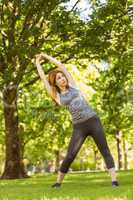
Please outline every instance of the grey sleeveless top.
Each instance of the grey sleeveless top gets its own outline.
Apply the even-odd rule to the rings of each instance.
[[[74,88],[70,86],[68,91],[63,94],[64,93],[59,93],[60,97],[60,100],[61,104],[65,106],[70,112],[72,116],[73,124],[75,124],[85,121],[90,118],[96,115],[96,114],[91,108],[88,104],[78,88]]]

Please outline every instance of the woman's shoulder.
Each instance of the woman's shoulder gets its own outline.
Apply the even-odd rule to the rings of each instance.
[[[72,86],[70,83],[69,85],[72,89],[72,90],[76,91],[76,93],[80,94],[82,96],[86,99],[87,98],[84,92],[76,85],[77,86]]]
[[[69,83],[69,87],[70,89],[74,89],[80,91],[79,87],[71,84],[72,83]]]

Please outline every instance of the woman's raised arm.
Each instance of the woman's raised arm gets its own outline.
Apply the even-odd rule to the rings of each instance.
[[[64,64],[59,61],[55,58],[53,58],[53,57],[48,55],[44,53],[41,53],[41,55],[52,63],[56,65],[65,75],[71,85],[77,87],[76,83],[72,76],[71,75],[68,71]]]
[[[40,63],[42,58],[42,56],[41,55],[37,55],[35,60],[35,64],[37,68],[39,75],[44,84],[45,87],[50,94],[51,92],[51,87],[44,72]]]
[[[54,97],[53,94],[52,88],[49,83],[45,74],[40,63],[42,58],[42,55],[37,55],[35,60],[35,64],[36,66],[40,77],[43,82],[46,89],[48,93],[48,95],[49,93],[51,97],[54,98],[54,99],[60,106],[60,101],[59,96],[57,93],[57,98]]]

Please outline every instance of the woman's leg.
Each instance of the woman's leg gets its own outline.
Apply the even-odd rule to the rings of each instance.
[[[109,172],[111,176],[112,182],[113,183],[115,183],[117,181],[116,177],[115,166],[114,161],[109,149],[105,135],[99,118],[95,118],[92,124],[92,129],[91,134],[96,144],[104,159]]]
[[[87,136],[87,135],[82,132],[82,129],[79,128],[79,125],[77,129],[74,125],[74,128],[72,136],[69,144],[67,153],[61,165],[58,175],[57,179],[57,183],[61,184],[63,180],[66,173],[67,173],[70,166],[80,149],[83,143]]]

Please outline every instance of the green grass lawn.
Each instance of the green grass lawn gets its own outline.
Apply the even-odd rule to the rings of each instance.
[[[102,172],[92,173],[67,174],[67,175],[61,188],[59,189],[51,188],[51,183],[55,182],[56,176],[51,174],[47,174],[42,176],[35,176],[32,178],[17,180],[0,180],[0,200],[133,200],[133,171],[122,171],[118,173],[118,177],[120,184],[120,186],[116,188],[112,188],[111,185],[110,178],[107,173]]]

